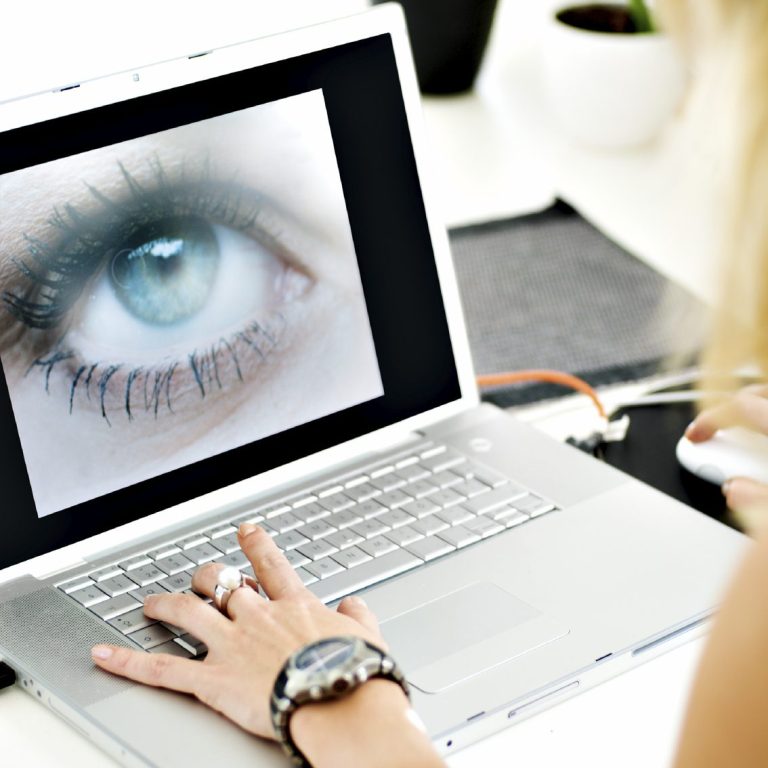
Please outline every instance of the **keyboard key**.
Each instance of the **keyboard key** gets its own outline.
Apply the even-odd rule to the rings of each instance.
[[[370,484],[383,493],[385,493],[401,487],[407,483],[406,479],[392,472],[370,480]]]
[[[508,478],[496,471],[470,462],[456,469],[458,473],[463,474],[466,479],[473,478],[485,484],[495,488],[505,484],[509,482]]]
[[[536,517],[540,515],[553,510],[555,505],[533,494],[527,494],[527,495],[512,502],[512,506],[519,511],[524,513],[532,517]]]
[[[404,480],[409,483],[414,481],[418,481],[429,476],[430,472],[423,467],[417,464],[411,464],[397,470],[395,474]]]
[[[505,528],[510,528],[526,522],[530,519],[527,515],[509,506],[503,508],[484,515],[492,518],[505,526]]]
[[[181,551],[179,547],[175,544],[167,544],[149,552],[148,555],[152,560],[162,559],[169,556],[177,553]]]
[[[462,525],[457,525],[440,533],[437,536],[457,548],[461,548],[475,542],[480,540],[480,535],[470,530]]]
[[[195,658],[199,658],[205,656],[208,651],[207,645],[190,634],[184,634],[179,637],[175,638],[174,642],[178,644],[186,650],[190,652]]]
[[[127,593],[134,589],[138,588],[139,585],[124,575],[119,575],[109,579],[106,579],[99,583],[99,588],[111,597]]]
[[[122,614],[139,607],[141,603],[134,599],[130,592],[90,606],[90,610],[104,620],[108,621]]]
[[[313,541],[323,538],[329,534],[335,532],[337,529],[324,520],[319,520],[305,525],[298,529],[298,532],[307,538]]]
[[[333,554],[338,550],[326,540],[320,540],[311,542],[298,548],[297,551],[313,561],[316,561]]]
[[[217,526],[206,531],[204,533],[209,539],[213,540],[228,535],[235,534],[237,530],[234,526],[229,523],[225,523]]]
[[[291,510],[291,506],[283,501],[258,510],[263,519],[269,520],[281,514]]]
[[[404,491],[415,498],[419,499],[429,495],[439,490],[439,485],[427,480],[421,480],[412,482],[402,488]]]
[[[524,489],[512,483],[507,484],[479,496],[464,503],[465,507],[476,514],[481,514],[506,505],[514,500],[523,496],[527,493]]]
[[[471,531],[477,534],[482,538],[486,538],[490,536],[505,530],[504,524],[496,521],[489,517],[481,515],[465,522],[464,526]]]
[[[450,525],[435,515],[430,515],[411,524],[414,529],[426,536],[430,536],[448,528]]]
[[[306,493],[290,501],[292,507],[295,509],[317,501],[317,496],[312,493]]]
[[[284,551],[289,551],[303,544],[307,543],[311,540],[298,531],[290,531],[276,537],[275,542],[280,549]]]
[[[144,599],[149,595],[168,593],[167,589],[158,583],[155,583],[138,589],[130,593],[131,597],[136,599],[143,603]]]
[[[372,538],[360,544],[360,549],[373,557],[378,557],[393,551],[397,549],[397,545],[389,539],[382,535]]]
[[[407,546],[405,549],[412,554],[424,561],[429,561],[443,555],[455,550],[454,546],[446,541],[435,536],[421,539]]]
[[[381,534],[389,530],[389,526],[383,524],[373,517],[372,519],[363,521],[363,522],[351,527],[351,530],[366,539],[369,539]]]
[[[301,579],[304,586],[308,586],[308,585],[319,581],[319,579],[311,573],[307,571],[302,567],[296,568],[296,572]]]
[[[348,547],[355,545],[364,540],[363,537],[351,530],[345,529],[329,534],[327,539],[331,544],[340,550],[344,550]]]
[[[387,533],[386,536],[398,546],[403,547],[425,536],[410,525],[407,525]]]
[[[332,512],[336,512],[340,510],[345,509],[354,505],[355,501],[354,499],[342,493],[336,493],[325,498],[320,501],[320,505]]]
[[[430,445],[424,448],[419,454],[421,459],[424,459],[444,453],[447,449],[447,446],[439,444],[441,445]]]
[[[406,512],[402,509],[394,509],[383,514],[375,519],[383,524],[388,526],[393,529],[415,522],[416,518]]]
[[[130,579],[135,582],[140,586],[145,586],[166,577],[168,574],[156,566],[156,564],[149,564],[130,571]]]
[[[369,479],[376,479],[388,474],[393,473],[395,468],[393,464],[387,464],[372,468],[369,472]]]
[[[220,556],[221,552],[209,543],[204,543],[184,549],[184,555],[191,560],[194,564],[199,565],[213,560]]]
[[[381,493],[380,489],[372,485],[368,481],[350,487],[348,483],[347,485],[346,494],[358,502],[364,502],[380,494]]]
[[[324,602],[330,602],[351,593],[408,570],[422,564],[423,560],[403,549],[396,549],[395,551],[369,561],[313,584],[310,588],[313,593]]]
[[[85,607],[90,607],[100,602],[108,600],[108,595],[97,587],[95,586],[90,586],[69,593],[72,598]]]
[[[346,549],[333,555],[333,559],[346,568],[352,568],[365,562],[372,559],[372,556],[355,546]]]
[[[68,594],[72,592],[86,588],[94,585],[94,581],[87,575],[82,575],[62,584],[58,585],[58,588]]]
[[[264,515],[256,510],[252,510],[230,521],[232,525],[237,528],[244,523],[255,524],[261,523],[264,519]]]
[[[116,564],[102,568],[89,574],[91,579],[96,582],[100,582],[114,577],[123,574],[123,570]]]
[[[405,504],[401,509],[411,515],[419,519],[438,511],[442,508],[428,498],[422,498]]]
[[[359,504],[352,508],[352,510],[366,520],[375,517],[388,509],[376,500],[369,500]]]
[[[299,552],[295,550],[289,550],[284,553],[286,558],[293,568],[297,568],[311,561],[308,558]]]
[[[452,489],[445,488],[429,496],[430,500],[444,508],[447,508],[461,503],[466,500],[466,498]]]
[[[187,571],[180,572],[158,582],[164,588],[171,592],[181,592],[191,588],[191,574]]]
[[[339,483],[333,483],[333,484],[316,489],[315,493],[320,500],[328,496],[338,493],[342,492],[344,490],[344,486]]]
[[[176,642],[176,639],[175,639],[147,649],[150,653],[163,653],[175,656],[179,656],[185,658],[191,658],[193,654]]]
[[[194,567],[194,563],[190,559],[179,553],[167,557],[156,561],[153,565],[168,575],[173,575],[182,571],[190,569]]]
[[[328,519],[328,523],[339,529],[345,528],[362,521],[363,518],[352,508],[348,509],[342,510],[331,515]]]
[[[135,642],[146,650],[171,640],[175,635],[166,628],[159,624],[153,624],[139,631],[128,634],[128,638]]]
[[[330,557],[326,557],[306,565],[302,567],[307,571],[315,576],[319,579],[323,579],[343,571],[344,567]]]
[[[228,554],[240,548],[238,538],[236,533],[231,533],[223,536],[219,537],[212,541],[213,545],[224,554]]]
[[[452,526],[458,525],[472,519],[474,517],[473,513],[462,507],[454,507],[435,513],[437,517],[438,517],[447,523]]]
[[[305,523],[310,523],[323,518],[330,516],[331,512],[316,502],[313,502],[297,509],[293,513]]]
[[[140,607],[109,620],[109,624],[125,634],[143,629],[157,622],[144,614],[143,607]]]
[[[221,555],[215,558],[214,562],[223,565],[240,569],[251,564],[250,562],[245,554],[240,550],[225,555]]]
[[[391,509],[397,508],[415,499],[402,490],[393,490],[383,494],[377,498],[377,502]]]
[[[488,491],[492,489],[487,485],[473,478],[470,478],[459,483],[453,486],[452,490],[468,498],[472,498]]]
[[[186,634],[187,630],[175,625],[168,622],[159,622],[160,626],[164,627],[170,631],[174,636],[178,637]]]
[[[208,538],[202,532],[197,534],[194,534],[176,542],[179,547],[184,551],[201,545],[208,542]]]
[[[144,554],[145,555],[137,555],[118,564],[124,571],[128,571],[150,563],[151,561],[148,555]]]
[[[416,464],[419,460],[419,456],[415,454],[412,454],[396,460],[395,465],[396,469],[401,469]]]
[[[449,449],[441,453],[421,460],[421,466],[422,466],[434,473],[459,465],[467,461],[466,457],[451,449]]]
[[[446,470],[441,472],[436,473],[429,478],[430,482],[438,485],[442,488],[447,488],[460,483],[463,479],[460,475],[450,471]]]
[[[269,525],[280,533],[284,533],[291,530],[299,527],[305,524],[301,518],[291,512],[283,512],[283,513],[273,518],[269,521]]]

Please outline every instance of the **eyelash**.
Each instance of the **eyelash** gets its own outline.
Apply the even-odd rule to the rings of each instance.
[[[124,201],[115,201],[89,185],[88,191],[103,210],[94,214],[83,214],[70,203],[54,211],[47,224],[60,234],[55,247],[25,234],[29,262],[13,257],[12,262],[28,285],[17,292],[4,291],[0,297],[7,310],[28,328],[45,333],[56,332],[58,340],[47,346],[50,351],[32,361],[26,373],[43,368],[45,392],[49,392],[49,383],[54,368],[69,361],[69,414],[73,410],[76,392],[84,390],[87,400],[97,397],[101,415],[110,426],[107,399],[110,392],[120,398],[129,421],[133,420],[137,404],[156,418],[162,405],[173,414],[171,382],[180,367],[188,368],[195,388],[204,400],[214,388],[223,389],[218,361],[223,353],[229,356],[239,381],[243,380],[240,349],[257,356],[259,362],[265,362],[277,346],[286,327],[285,316],[277,311],[227,338],[222,337],[201,352],[195,349],[185,359],[166,362],[160,367],[132,367],[116,392],[108,386],[113,377],[127,366],[117,363],[70,364],[78,355],[61,345],[67,330],[56,331],[90,281],[116,251],[152,223],[174,216],[196,216],[251,233],[262,245],[281,257],[288,256],[277,235],[267,231],[261,220],[263,205],[259,196],[245,190],[235,183],[223,183],[212,178],[207,164],[195,179],[189,180],[184,169],[178,182],[170,184],[159,160],[151,161],[153,188],[147,189],[134,178],[122,164],[118,164],[127,194]]]

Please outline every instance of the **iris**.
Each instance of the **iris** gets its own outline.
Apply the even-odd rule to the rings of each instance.
[[[211,293],[220,262],[220,249],[212,226],[200,218],[187,217],[159,222],[136,238],[139,242],[133,247],[120,250],[112,260],[110,280],[116,295],[127,310],[140,320],[153,325],[170,325],[184,321],[193,316],[204,307]]]

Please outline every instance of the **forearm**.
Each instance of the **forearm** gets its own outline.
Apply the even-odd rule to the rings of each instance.
[[[385,680],[371,680],[348,696],[336,701],[307,705],[300,708],[291,720],[291,734],[298,747],[316,768],[443,768],[444,764],[433,748],[427,736],[408,720],[409,702],[396,684]]]

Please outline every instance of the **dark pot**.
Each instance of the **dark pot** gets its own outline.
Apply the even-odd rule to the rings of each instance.
[[[471,89],[478,74],[491,29],[497,0],[398,0],[404,9],[420,88],[423,93],[440,94],[460,93]],[[372,0],[373,4],[379,4],[387,0]]]

